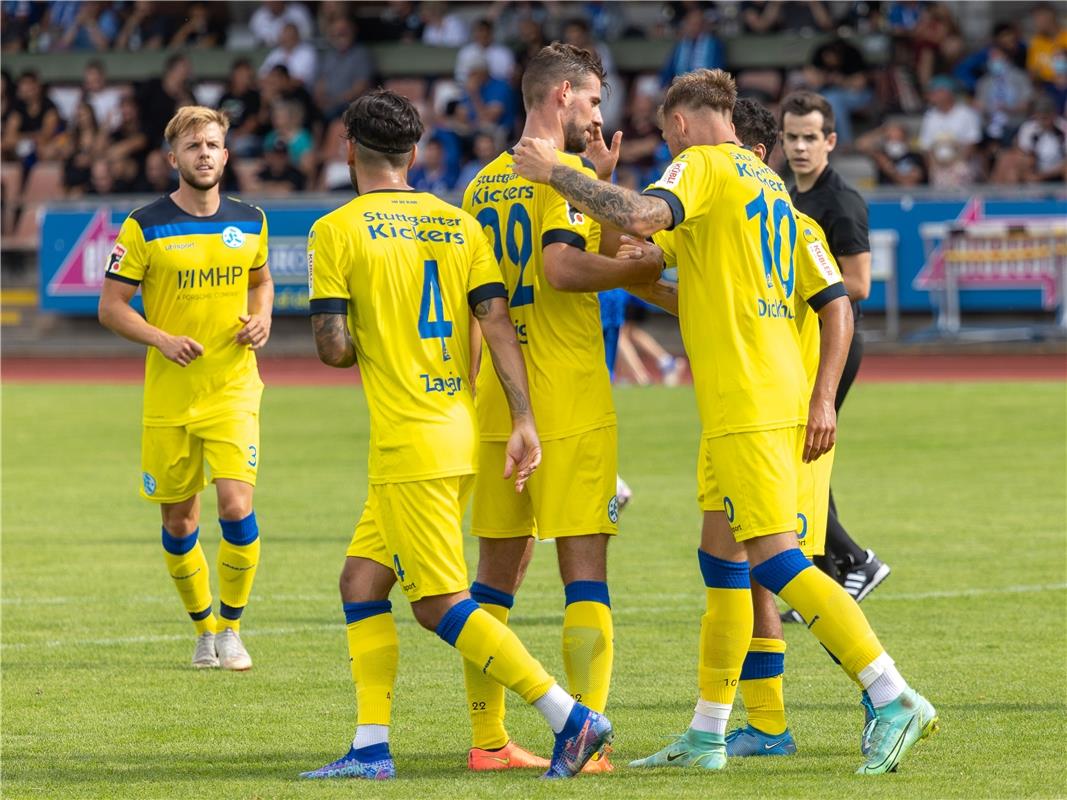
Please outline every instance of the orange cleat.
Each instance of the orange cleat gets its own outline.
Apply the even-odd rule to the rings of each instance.
[[[498,770],[531,768],[546,769],[550,764],[549,760],[538,756],[526,750],[514,742],[509,740],[505,746],[497,750],[487,750],[473,747],[468,753],[468,768],[473,771],[494,771]]]
[[[607,773],[613,771],[614,767],[608,757],[612,749],[610,746],[606,746],[603,750],[596,752],[584,766],[581,772],[585,774],[590,774]]]

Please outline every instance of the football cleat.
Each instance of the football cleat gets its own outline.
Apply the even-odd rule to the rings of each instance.
[[[210,632],[204,632],[198,636],[192,660],[192,666],[197,669],[216,668],[220,666],[219,658],[216,652],[215,641],[215,634]]]
[[[861,602],[864,598],[889,576],[891,570],[890,566],[882,562],[870,549],[866,550],[867,559],[863,564],[853,565],[843,572],[841,584],[857,603]]]
[[[675,387],[679,385],[684,377],[687,364],[686,358],[677,357],[673,357],[662,373],[662,380],[664,385],[668,387]]]
[[[550,766],[549,760],[536,755],[509,740],[504,747],[494,750],[489,750],[478,748],[471,748],[468,755],[468,768],[473,771],[492,771],[510,769],[537,768],[544,769]]]
[[[620,512],[627,506],[633,497],[633,493],[631,489],[624,479],[617,475],[616,492],[617,508]]]
[[[357,749],[351,747],[345,756],[316,770],[300,773],[300,777],[308,779],[352,778],[370,780],[387,780],[396,778],[395,765],[386,742]]]
[[[870,750],[870,741],[876,722],[876,711],[865,689],[862,693],[861,704],[864,710],[865,717],[864,726],[861,736],[860,745],[861,753],[866,756]]]
[[[226,628],[215,635],[215,649],[218,656],[219,665],[224,669],[234,671],[244,671],[252,668],[252,661],[240,638],[239,634],[232,628]]]
[[[577,702],[573,708],[563,729],[555,737],[555,743],[549,768],[542,777],[550,779],[572,777],[579,773],[592,756],[611,742],[614,736],[611,724],[606,717]]]
[[[767,734],[749,724],[728,732],[725,738],[727,755],[731,757],[770,756],[788,756],[796,753],[797,749],[794,737],[787,728],[782,734],[773,735]]]
[[[900,761],[916,742],[935,733],[939,727],[937,712],[928,701],[912,689],[908,688],[893,702],[875,711],[875,724],[870,737],[867,761],[857,770],[857,774],[879,774],[895,771]]]
[[[611,745],[605,745],[603,749],[594,754],[581,770],[582,774],[590,774],[605,773],[614,771],[614,766],[610,761],[608,757],[612,750]]]
[[[727,759],[726,743],[723,735],[698,731],[690,728],[671,743],[659,751],[645,758],[629,762],[629,767],[658,767],[662,766],[685,767],[691,766],[712,770],[719,770],[725,768]]]
[[[804,624],[804,619],[795,609],[788,609],[779,615],[782,623],[799,623]]]

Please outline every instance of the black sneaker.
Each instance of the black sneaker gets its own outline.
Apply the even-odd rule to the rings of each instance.
[[[866,549],[867,558],[864,563],[852,566],[843,573],[842,585],[858,604],[889,575],[891,570],[890,566],[882,562],[871,550]]]

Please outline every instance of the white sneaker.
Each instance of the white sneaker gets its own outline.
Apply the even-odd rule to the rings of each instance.
[[[633,494],[631,489],[624,479],[617,475],[616,494],[617,504],[617,508],[620,512],[628,505],[632,498]]]
[[[219,659],[216,653],[215,642],[215,634],[210,632],[205,632],[197,637],[196,645],[192,661],[192,666],[197,669],[214,668],[218,668],[220,665]]]
[[[240,638],[239,634],[232,628],[227,628],[215,635],[215,649],[218,656],[219,665],[225,670],[240,671],[249,670],[252,666],[252,661]]]

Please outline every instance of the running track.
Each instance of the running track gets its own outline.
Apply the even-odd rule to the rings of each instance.
[[[1020,380],[1029,381],[1067,381],[1067,359],[1061,354],[974,355],[914,354],[893,355],[873,354],[864,357],[858,380],[862,382],[916,381],[921,382],[988,381]],[[143,380],[143,359],[127,357],[115,358],[31,358],[11,357],[0,360],[0,378],[3,382],[106,383],[140,384]],[[274,386],[321,386],[358,384],[358,375],[353,371],[328,368],[311,358],[261,356],[259,362],[264,383]]]

